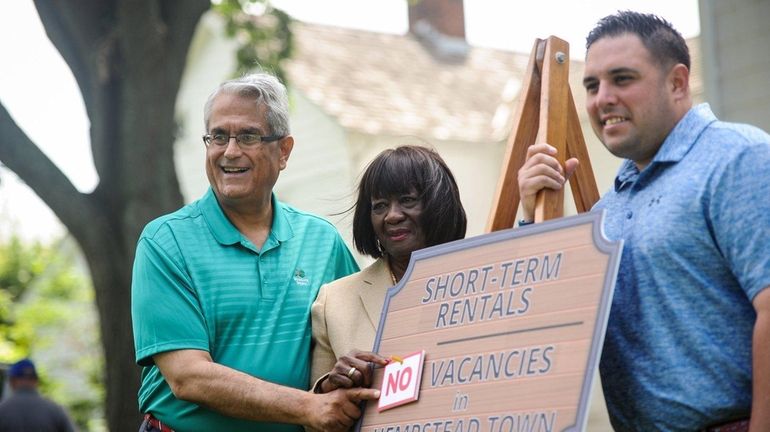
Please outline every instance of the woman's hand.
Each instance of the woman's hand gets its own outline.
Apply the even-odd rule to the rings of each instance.
[[[328,378],[321,383],[321,389],[324,393],[332,391],[338,388],[368,387],[371,385],[372,371],[375,365],[385,366],[389,361],[388,359],[372,352],[368,352],[354,350],[341,357],[337,361],[334,367],[329,373]]]

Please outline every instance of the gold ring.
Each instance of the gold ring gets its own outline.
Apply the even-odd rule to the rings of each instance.
[[[349,371],[347,373],[347,377],[352,380],[352,377],[355,372],[356,372],[356,368],[355,367],[351,367]]]

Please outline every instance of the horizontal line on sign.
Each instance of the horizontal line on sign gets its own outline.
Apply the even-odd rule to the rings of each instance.
[[[578,321],[574,322],[535,327],[526,329],[513,330],[505,332],[491,333],[492,334],[474,336],[456,339],[437,342],[437,346],[449,344],[489,338],[514,334],[538,331],[559,328],[582,325],[584,321]]]

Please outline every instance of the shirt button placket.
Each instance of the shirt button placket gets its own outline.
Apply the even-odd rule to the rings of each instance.
[[[618,210],[621,210],[620,214],[622,214],[621,222],[622,230],[622,237],[626,237],[632,229],[633,225],[633,218],[634,214],[633,209],[633,196],[629,195],[625,201],[624,205]]]
[[[263,276],[261,268],[262,257],[259,253],[256,258],[256,264],[257,276],[256,280],[258,284],[260,299],[264,299],[266,294],[266,278]]]

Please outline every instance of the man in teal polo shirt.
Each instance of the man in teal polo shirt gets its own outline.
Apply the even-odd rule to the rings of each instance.
[[[360,413],[358,402],[378,397],[378,391],[367,389],[343,390],[322,396],[303,391],[308,382],[311,333],[309,323],[310,308],[320,285],[359,270],[335,228],[323,219],[298,211],[277,200],[272,190],[280,171],[285,168],[294,143],[288,127],[288,107],[285,87],[271,75],[256,74],[223,83],[209,98],[204,109],[206,156],[206,170],[211,189],[199,200],[147,224],[137,244],[132,287],[132,312],[137,363],[143,367],[139,403],[145,418],[140,430],[212,431],[301,430],[300,424],[323,430],[343,430],[351,426]]]

